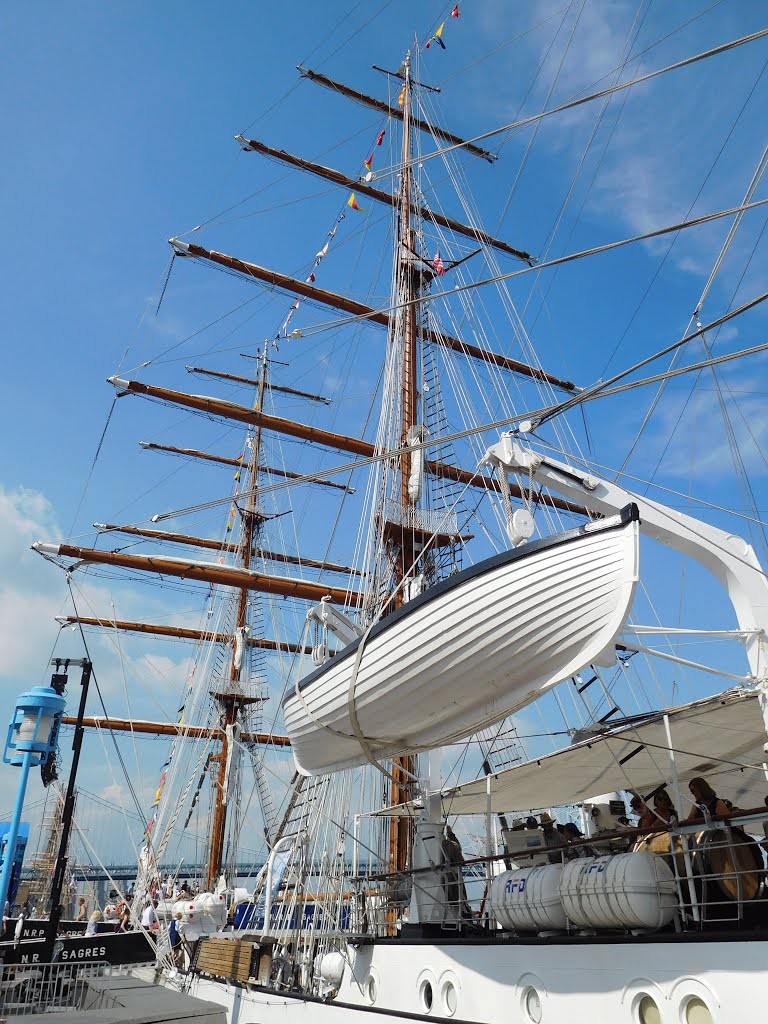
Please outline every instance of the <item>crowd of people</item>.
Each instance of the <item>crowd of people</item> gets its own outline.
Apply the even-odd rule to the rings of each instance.
[[[113,901],[106,904],[103,910],[97,907],[89,913],[89,902],[85,895],[78,896],[75,918],[78,922],[86,922],[85,935],[90,936],[105,930],[105,926],[113,925],[115,933],[133,931],[132,910],[136,901],[133,888],[122,897],[115,889],[111,894]],[[193,898],[197,891],[190,883],[175,881],[170,886],[154,884],[143,900],[138,905],[145,905],[140,917],[140,928],[158,935],[163,931],[163,923],[158,913],[161,897],[168,902]],[[171,959],[178,968],[183,965],[183,937],[179,926],[184,916],[179,912],[175,912],[166,926]]]
[[[666,830],[672,824],[680,822],[681,818],[666,787],[661,785],[644,797],[635,792],[630,798],[630,809],[637,822],[631,821],[629,817],[618,817],[618,826],[612,829],[593,829],[591,837],[586,837],[577,824],[571,821],[556,823],[548,812],[514,820],[507,834],[511,845],[520,853],[526,845],[531,853],[536,845],[519,836],[517,842],[511,834],[535,830],[540,834],[542,850],[540,856],[545,852],[550,863],[558,863],[580,857],[594,856],[596,851],[588,839],[596,842],[594,832],[611,832],[611,849],[620,849],[622,844],[622,832],[628,833],[623,847],[628,848],[636,829],[646,832]],[[726,815],[739,810],[729,799],[719,797],[707,780],[702,777],[695,777],[687,784],[693,800],[684,823]]]
[[[668,791],[663,786],[656,789],[650,798],[645,799],[637,794],[633,795],[630,802],[631,809],[638,818],[637,827],[643,829],[650,829],[656,827],[663,827],[671,822],[681,820]],[[688,788],[694,800],[685,821],[691,822],[713,816],[723,816],[739,810],[729,799],[719,797],[704,777],[694,777],[689,781]],[[652,804],[648,804],[647,799],[652,799]]]
[[[89,913],[89,900],[83,894],[78,897],[74,919],[79,922],[86,922],[86,935],[92,935],[104,929],[104,925],[113,925],[115,932],[127,932],[133,930],[133,908],[135,901],[135,889],[133,885],[122,897],[115,889],[110,894],[111,900],[102,909],[98,905]],[[161,899],[175,902],[194,898],[198,890],[193,884],[185,880],[173,879],[169,877],[165,883],[156,882],[151,885],[149,891],[138,905],[143,906],[140,918],[140,927],[152,932],[160,932],[161,926],[158,910]],[[178,948],[181,942],[176,920],[171,921],[171,948]],[[175,918],[181,918],[181,914],[176,913]]]

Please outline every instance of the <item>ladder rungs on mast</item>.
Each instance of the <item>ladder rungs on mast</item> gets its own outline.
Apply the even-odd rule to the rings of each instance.
[[[281,288],[305,298],[387,327],[391,324],[389,314],[354,300],[306,282],[231,256],[174,238],[168,241],[178,255],[199,258],[227,268],[274,287]],[[488,351],[448,335],[428,329],[422,332],[423,337],[452,350],[521,375],[546,382],[555,387],[572,393],[577,390],[575,385],[513,358]]]
[[[297,69],[303,77],[374,109],[402,121],[404,113],[399,108],[391,106],[385,102],[353,89],[322,74],[298,65]],[[497,159],[497,155],[463,139],[441,127],[435,126],[411,116],[410,124],[418,129],[450,143],[463,146],[467,151],[492,163]]]
[[[400,197],[372,186],[361,180],[351,178],[334,169],[311,162],[282,150],[276,150],[256,140],[239,135],[234,137],[244,150],[256,152],[311,173],[394,208],[399,206]],[[481,230],[462,223],[448,216],[412,203],[411,210],[424,219],[471,238],[530,264],[535,260],[531,254],[493,237]]]

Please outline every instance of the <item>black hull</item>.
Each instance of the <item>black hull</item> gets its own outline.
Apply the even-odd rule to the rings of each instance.
[[[53,961],[63,963],[86,963],[105,962],[114,966],[153,962],[157,959],[154,947],[144,933],[140,931],[117,933],[113,931],[105,931],[92,936],[78,935],[60,935],[56,940],[53,951]],[[46,935],[24,938],[19,941],[0,941],[0,961],[5,964],[34,964],[46,962],[49,958],[46,954],[47,944]],[[46,922],[29,922],[39,928],[45,926]]]

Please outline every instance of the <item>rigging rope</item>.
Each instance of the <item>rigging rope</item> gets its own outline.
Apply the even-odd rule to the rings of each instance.
[[[664,67],[637,77],[633,79],[579,98],[573,99],[541,113],[518,120],[431,153],[420,156],[420,161],[424,162],[451,151],[528,125],[550,116],[570,110],[596,99],[611,95],[640,83],[651,80],[661,75],[696,63],[768,36],[768,29],[763,29],[720,45]]]

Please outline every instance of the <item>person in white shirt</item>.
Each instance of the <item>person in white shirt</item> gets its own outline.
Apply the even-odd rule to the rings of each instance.
[[[159,929],[159,923],[156,911],[158,904],[157,900],[153,899],[144,911],[142,916],[141,923],[142,928],[153,930]]]

